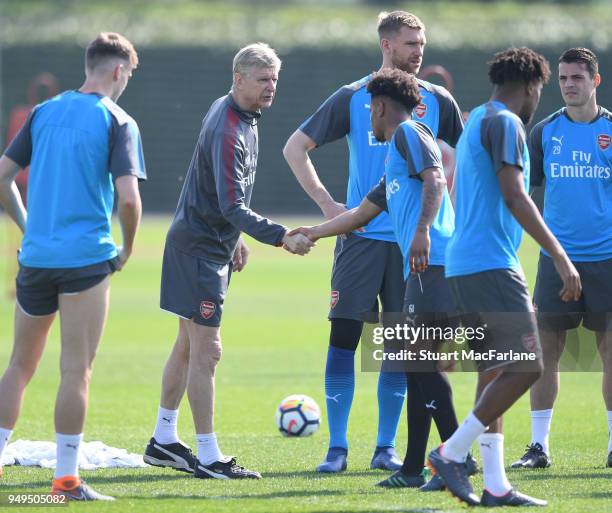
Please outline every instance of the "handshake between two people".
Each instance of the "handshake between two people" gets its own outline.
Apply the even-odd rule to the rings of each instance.
[[[327,226],[320,225],[310,226],[301,226],[288,231],[283,240],[283,248],[290,252],[302,255],[308,253],[310,249],[315,246],[317,241],[322,238],[338,235],[345,237],[351,232],[349,231],[346,233],[336,233],[335,231],[326,229]],[[293,250],[285,241],[285,239],[289,240],[300,241],[306,249],[304,253]],[[354,229],[354,231],[363,232],[363,228],[359,227]]]
[[[375,205],[366,198],[362,202],[359,206],[349,210],[343,205],[334,202],[334,207],[333,211],[328,211],[324,210],[324,214],[327,219],[326,221],[314,226],[302,226],[294,229],[287,232],[283,241],[283,247],[287,250],[294,253],[303,254],[307,253],[315,244],[318,239],[339,235],[344,236],[354,231],[363,232],[363,227],[370,221],[383,211],[381,208]],[[292,248],[289,244],[285,242],[285,239],[300,246],[301,249],[305,249],[304,253],[299,253]]]
[[[342,204],[331,200],[322,207],[323,213],[327,221],[315,226],[302,226],[289,231],[285,235],[283,239],[283,248],[292,253],[302,255],[307,254],[314,245],[318,239],[338,234],[347,233],[366,223],[349,226],[355,222],[350,215],[347,219],[346,214],[357,210],[350,211]]]
[[[315,244],[318,239],[324,238],[337,235],[347,235],[354,231],[363,231],[363,227],[372,219],[383,210],[366,199],[365,198],[360,206],[347,211],[345,205],[335,204],[339,206],[332,212],[324,212],[327,221],[314,226],[302,226],[294,229],[287,232],[283,241],[283,247],[290,252],[303,255],[307,253]],[[296,246],[305,251],[301,252],[294,250]]]
[[[326,221],[314,226],[302,226],[286,232],[285,238],[300,246],[305,252],[294,251],[283,239],[283,247],[292,253],[303,254],[307,253],[319,239],[334,236],[346,236],[353,232],[365,232],[364,227],[384,210],[380,206],[365,197],[359,206],[349,210],[342,206],[330,215],[325,211]],[[417,226],[409,250],[407,257],[410,264],[411,273],[420,273],[425,271],[429,264],[430,245],[429,226],[423,227]]]
[[[349,210],[343,209],[343,213],[318,225],[312,226],[302,226],[293,229],[287,232],[283,241],[283,248],[291,252],[302,255],[307,253],[314,246],[318,239],[338,235],[346,235],[353,231],[363,231],[362,225],[367,224],[354,217],[358,209]],[[296,250],[296,247],[303,251]]]
[[[328,221],[315,226],[303,226],[287,231],[282,241],[284,249],[294,254],[303,255],[307,254],[311,248],[315,246],[318,239],[335,235],[341,235],[342,231],[338,232],[338,226],[337,221],[333,222]],[[362,231],[360,228],[355,227],[355,229]],[[348,212],[345,208],[343,212]],[[341,215],[337,217],[343,217]],[[352,230],[346,230],[349,232]]]
[[[312,240],[305,234],[301,232],[302,228],[301,227],[287,232],[286,233],[282,240],[282,247],[288,252],[302,256],[308,253],[315,244],[316,239]]]

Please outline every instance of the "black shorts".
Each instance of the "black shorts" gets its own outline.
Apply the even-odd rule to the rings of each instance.
[[[160,308],[201,325],[213,327],[220,326],[223,306],[230,280],[232,269],[231,262],[227,264],[221,264],[187,254],[166,242],[163,258],[161,282]]]
[[[426,328],[438,328],[442,330],[459,327],[460,323],[455,301],[446,278],[444,266],[430,264],[424,272],[410,275],[405,283],[405,292],[403,309],[405,321],[411,326]],[[419,352],[425,350],[432,354],[437,353],[444,349],[444,339],[441,335],[443,331],[429,330],[422,339],[402,346],[406,349]],[[438,370],[437,362],[433,360],[425,360],[420,357],[418,361],[405,363],[406,372],[434,372]]]
[[[411,274],[406,281],[403,312],[413,315],[412,319],[415,323],[437,326],[457,325],[457,308],[445,274],[444,266],[436,265],[430,265],[423,273]]]
[[[16,281],[16,294],[18,304],[27,315],[36,317],[49,315],[57,311],[59,303],[58,298],[59,294],[76,294],[93,287],[101,282],[118,268],[118,256],[110,260],[78,268],[34,268],[20,265]]]
[[[582,286],[582,297],[577,301],[565,302],[561,300],[559,293],[563,286],[561,279],[556,270],[552,259],[546,255],[540,254],[534,297],[534,301],[538,314],[538,323],[543,330],[559,331],[577,328],[582,321],[585,328],[594,331],[612,331],[612,259],[594,262],[573,262],[580,275]]]
[[[371,239],[350,233],[347,237],[337,237],[331,283],[332,287],[329,320],[334,318],[376,321],[379,308],[378,298],[380,297],[383,312],[401,312],[404,294],[403,261],[401,252],[397,243]]]
[[[480,328],[483,335],[481,339],[475,337],[468,342],[470,350],[476,355],[474,360],[479,371],[489,370],[511,364],[521,364],[516,367],[526,371],[540,369],[541,351],[535,315],[525,279],[522,274],[510,269],[496,269],[468,275],[458,276],[448,278],[449,284],[460,312],[463,325],[475,330]]]

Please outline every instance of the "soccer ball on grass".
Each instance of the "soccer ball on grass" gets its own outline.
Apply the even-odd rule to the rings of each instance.
[[[300,394],[291,395],[282,400],[277,409],[275,418],[278,429],[284,436],[299,437],[309,436],[316,432],[320,426],[321,414],[320,408],[315,401],[311,397]]]

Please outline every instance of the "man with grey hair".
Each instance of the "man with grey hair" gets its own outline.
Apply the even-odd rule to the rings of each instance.
[[[233,60],[233,70],[234,74],[238,73],[245,74],[254,66],[273,68],[280,72],[281,65],[281,61],[273,49],[272,49],[265,43],[255,43],[247,46],[241,49],[235,56]]]
[[[143,457],[148,464],[194,473],[195,478],[261,478],[260,474],[237,465],[235,458],[222,456],[213,428],[215,368],[221,356],[220,325],[223,305],[232,271],[241,272],[246,265],[249,251],[239,234],[244,232],[261,242],[284,248],[289,252],[302,255],[308,252],[312,244],[305,236],[289,236],[287,228],[255,213],[249,207],[255,179],[258,151],[258,136],[257,125],[262,109],[270,107],[274,99],[281,62],[274,50],[264,43],[256,43],[241,49],[233,59],[233,83],[229,94],[216,100],[204,118],[199,137],[180,197],[175,216],[168,233],[164,252],[161,285],[161,308],[178,316],[179,326],[177,338],[163,373],[161,398],[156,427]],[[177,433],[178,407],[186,389],[191,407],[196,432],[197,458],[179,439]]]

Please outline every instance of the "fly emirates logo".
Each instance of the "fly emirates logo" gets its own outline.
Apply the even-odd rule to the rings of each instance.
[[[601,166],[593,163],[593,155],[590,153],[576,150],[571,152],[572,156],[573,164],[565,165],[555,162],[550,163],[550,177],[556,179],[574,178],[591,179],[610,179],[611,173],[610,167]]]

